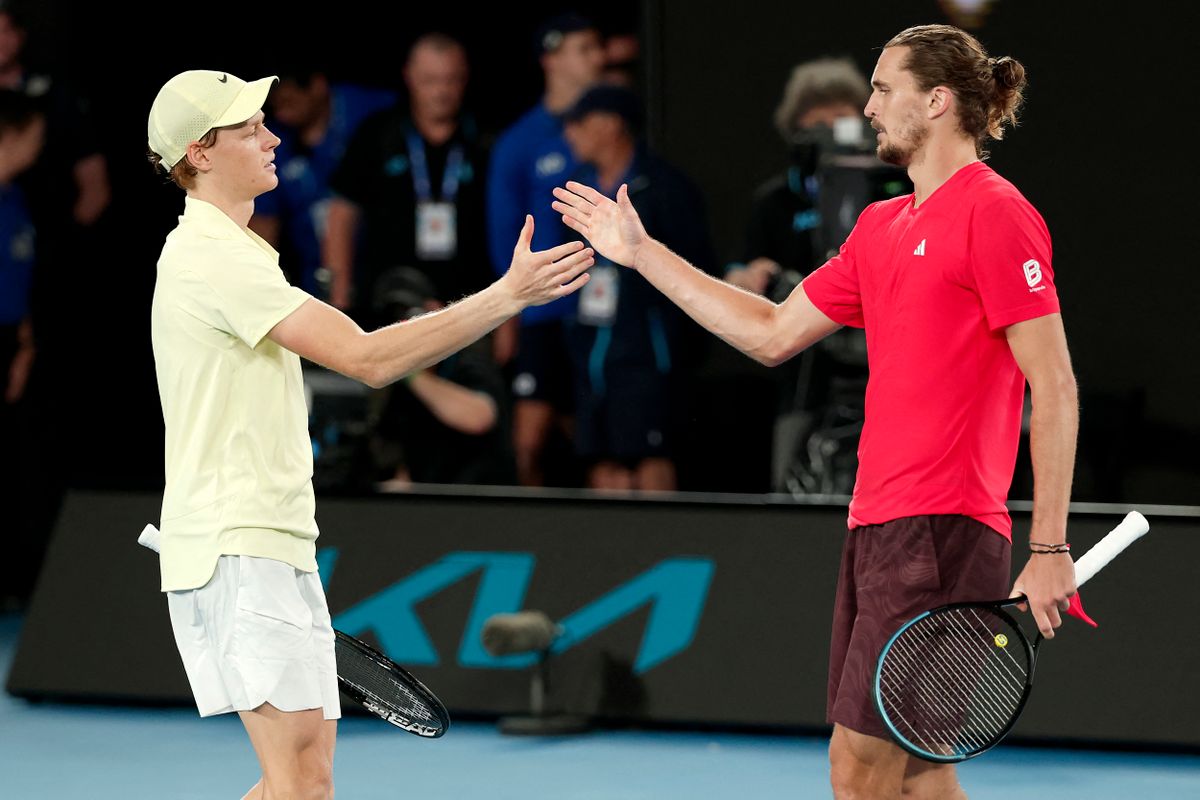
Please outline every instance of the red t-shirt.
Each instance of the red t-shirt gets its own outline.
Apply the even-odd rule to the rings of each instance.
[[[803,281],[805,292],[814,305],[835,322],[866,329],[870,375],[866,395],[866,420],[859,447],[859,466],[849,518],[851,528],[915,515],[956,514],[971,516],[1011,539],[1011,522],[1005,504],[1018,448],[1025,382],[1006,340],[1005,326],[1060,311],[1051,266],[1051,241],[1043,219],[1014,186],[980,161],[961,168],[917,208],[911,194],[868,206],[837,255]]]

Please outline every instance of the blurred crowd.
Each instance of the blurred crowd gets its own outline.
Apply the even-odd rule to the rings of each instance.
[[[481,132],[464,100],[473,65],[465,46],[435,31],[418,37],[403,62],[403,92],[346,83],[304,64],[283,64],[268,103],[268,125],[281,139],[275,158],[279,186],[258,199],[251,227],[278,250],[290,281],[349,314],[366,329],[400,322],[477,292],[505,272],[526,213],[535,217],[534,250],[577,238],[550,207],[551,188],[576,179],[612,197],[623,183],[649,232],[698,267],[752,292],[781,300],[837,246],[865,203],[907,190],[906,177],[852,161],[866,151],[861,110],[869,93],[867,81],[848,60],[822,60],[799,65],[787,80],[774,121],[791,157],[747,202],[746,236],[740,251],[719,257],[711,244],[703,195],[689,178],[648,146],[640,42],[633,34],[605,35],[586,17],[565,13],[545,20],[529,39],[544,79],[541,100],[496,136]],[[376,393],[352,386],[315,366],[306,367],[318,488],[400,490],[417,483],[587,487],[610,491],[690,489],[680,459],[698,446],[688,422],[698,416],[697,375],[712,341],[634,271],[599,261],[579,294],[531,309],[458,355]],[[31,301],[44,264],[87,245],[90,230],[103,222],[111,194],[105,157],[95,150],[87,103],[68,87],[23,65],[26,30],[15,12],[0,3],[0,435],[9,443],[29,427],[28,377],[38,358],[40,311]],[[770,488],[799,494],[849,492],[866,372],[862,339],[839,333],[774,377],[766,406],[719,410],[729,417],[767,417],[772,430]],[[14,496],[35,490],[38,475],[5,459],[1,490]]]
[[[275,160],[281,185],[257,204],[252,227],[281,251],[295,282],[372,328],[405,320],[480,290],[505,272],[527,212],[535,218],[533,249],[545,250],[574,237],[548,205],[553,187],[578,179],[612,196],[624,182],[654,234],[704,270],[716,267],[699,192],[689,180],[645,145],[643,104],[637,92],[638,42],[635,36],[603,36],[591,20],[565,13],[544,21],[531,40],[545,81],[542,99],[493,140],[484,139],[463,102],[471,70],[467,49],[448,35],[433,32],[417,38],[406,57],[402,96],[336,83],[309,69],[284,72],[268,103],[269,123],[282,140]],[[581,294],[531,309],[480,343],[361,402],[359,413],[369,424],[356,427],[355,413],[317,414],[318,484],[370,480],[390,490],[416,483],[515,484],[670,490],[678,488],[674,459],[680,371],[689,364],[681,314],[636,274],[601,262]]]

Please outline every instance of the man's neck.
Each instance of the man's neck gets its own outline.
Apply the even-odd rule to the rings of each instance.
[[[597,155],[594,161],[601,190],[606,194],[610,194],[619,187],[619,182],[628,172],[633,162],[636,151],[634,142],[626,138],[621,138]]]
[[[440,146],[449,140],[457,130],[458,122],[456,117],[440,118],[435,118],[431,116],[422,114],[414,109],[412,113],[414,126],[421,137],[431,145]]]
[[[560,115],[568,110],[576,101],[582,93],[582,88],[569,81],[550,75],[546,75],[546,89],[543,102],[548,111],[554,115]]]
[[[246,228],[255,208],[253,200],[237,199],[228,196],[217,190],[217,187],[205,186],[199,186],[188,192],[188,197],[206,202],[216,207],[228,216],[241,228]]]
[[[914,185],[914,204],[919,206],[956,173],[963,167],[978,160],[975,142],[957,135],[953,139],[942,141],[931,140],[927,142],[908,167],[908,174]]]

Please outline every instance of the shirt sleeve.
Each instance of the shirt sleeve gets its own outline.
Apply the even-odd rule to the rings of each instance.
[[[251,348],[255,348],[272,328],[298,308],[311,296],[288,283],[279,267],[251,245],[231,250],[230,257],[215,267],[182,273],[181,278],[188,288],[184,310],[214,328],[235,336]]]
[[[1059,312],[1060,308],[1053,275],[1051,239],[1044,221],[1032,205],[1020,197],[1004,197],[976,208],[971,219],[969,251],[970,278],[980,297],[989,328],[994,331],[1019,322]]]
[[[486,214],[488,250],[495,275],[503,275],[510,265],[514,246],[523,223],[525,214],[524,199],[529,194],[525,184],[526,172],[522,169],[521,154],[514,136],[510,134],[499,141],[492,152],[486,189],[487,193]]]
[[[805,292],[811,302],[823,313],[833,321],[843,325],[860,328],[865,326],[858,271],[856,238],[870,207],[863,213],[836,255],[802,281]]]

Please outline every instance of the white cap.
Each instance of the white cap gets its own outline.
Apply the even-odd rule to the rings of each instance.
[[[166,83],[155,98],[148,120],[148,139],[150,149],[160,157],[165,168],[169,170],[183,158],[189,144],[200,139],[211,129],[244,122],[256,114],[264,105],[267,95],[277,78],[272,76],[248,83],[228,73],[205,70],[193,70],[178,74]]]

